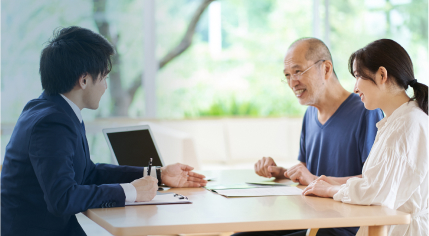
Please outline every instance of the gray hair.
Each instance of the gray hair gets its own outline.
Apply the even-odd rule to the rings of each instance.
[[[333,62],[331,54],[328,48],[325,43],[321,40],[316,38],[308,37],[305,38],[301,38],[293,42],[289,47],[289,49],[294,47],[301,43],[307,43],[308,48],[307,49],[305,56],[306,60],[313,61],[315,62],[319,60],[330,60],[333,66]],[[333,71],[336,78],[337,76],[333,67]]]

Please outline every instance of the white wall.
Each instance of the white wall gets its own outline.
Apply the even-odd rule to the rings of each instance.
[[[101,133],[103,128],[149,124],[154,135],[162,156],[166,163],[182,162],[194,166],[197,170],[204,164],[235,165],[242,163],[247,163],[246,168],[252,167],[252,164],[264,156],[272,156],[278,164],[289,166],[297,162],[302,118],[231,118],[184,120],[151,120],[120,118],[97,120],[86,124],[87,133],[92,134]],[[1,126],[2,135],[11,135],[14,125]]]
[[[295,162],[298,155],[302,118],[237,118],[235,119],[207,119],[193,120],[171,121],[162,121],[156,122],[160,125],[188,133],[193,139],[195,147],[196,156],[200,162],[205,163],[209,162],[231,164],[242,162],[254,162],[264,156],[270,156],[281,162]]]

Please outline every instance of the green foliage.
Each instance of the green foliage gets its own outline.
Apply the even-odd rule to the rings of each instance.
[[[230,116],[259,116],[259,109],[256,105],[249,102],[239,102],[232,96],[229,102],[221,101],[217,101],[211,105],[208,109],[204,110],[199,110],[197,114],[190,114],[187,112],[185,112],[185,117],[207,117]]]
[[[206,108],[204,109],[193,109],[195,110],[185,112],[185,118],[206,117],[227,117],[236,116],[261,117],[276,116],[274,117],[283,116],[291,116],[293,117],[298,116],[304,112],[307,106],[301,106],[297,101],[291,102],[286,102],[278,99],[274,99],[270,101],[267,99],[263,99],[264,93],[254,99],[243,101],[237,98],[236,94],[222,99],[217,99]]]
[[[212,55],[209,50],[208,37],[208,12],[204,13],[197,27],[192,46],[164,68],[158,72],[157,83],[158,114],[160,118],[200,117],[209,115],[302,116],[306,108],[298,103],[291,89],[279,82],[282,77],[283,57],[290,43],[299,38],[312,36],[312,1],[272,0],[221,0],[222,52],[218,55]],[[38,71],[38,60],[44,44],[52,35],[53,29],[60,26],[78,25],[97,31],[93,17],[91,0],[64,1],[60,0],[15,0],[2,2],[2,88],[2,122],[15,122],[27,101],[39,96],[42,91]],[[351,53],[376,39],[388,37],[398,41],[409,53],[414,63],[417,80],[428,83],[428,0],[389,1],[385,0],[376,1],[346,0],[342,1],[330,1],[330,47],[339,81],[351,92],[355,81],[347,71],[347,60]],[[121,54],[121,66],[122,86],[127,87],[144,70],[143,53],[143,0],[107,0],[106,12],[112,35],[119,35],[117,52]],[[179,43],[186,30],[193,13],[199,4],[200,0],[156,0],[157,39],[156,54],[158,60]],[[109,92],[105,93],[97,111],[83,110],[86,121],[96,117],[109,117],[112,103]],[[144,92],[139,88],[130,107],[129,115],[135,117],[144,116]],[[324,3],[320,0],[320,31],[324,33]]]
[[[281,83],[284,56],[289,45],[298,38],[312,36],[312,1],[274,0],[218,0],[221,4],[222,52],[218,55],[212,55],[209,50],[208,37],[209,26],[207,10],[202,16],[190,48],[157,73],[157,94],[159,118],[173,119],[215,116],[302,116],[307,107],[300,105],[289,87]],[[97,31],[92,10],[92,0],[10,0],[2,2],[2,32],[1,91],[2,95],[1,122],[16,122],[25,104],[31,99],[38,97],[42,91],[38,71],[40,52],[56,27],[76,25]],[[391,0],[344,0],[340,1],[330,1],[329,12],[330,49],[332,54],[336,73],[345,88],[351,92],[355,81],[347,70],[347,60],[352,52],[379,38],[391,38],[398,42],[408,51],[414,63],[416,79],[428,84],[428,0],[395,1]],[[143,0],[108,0],[106,10],[107,20],[111,26],[111,34],[119,36],[117,51],[121,56],[121,68],[122,86],[127,87],[144,70],[143,53]],[[179,43],[200,0],[156,0],[156,55],[158,60]],[[103,97],[98,111],[82,110],[85,121],[98,117],[109,117],[112,101],[108,90]],[[129,115],[133,117],[144,116],[144,90],[138,89],[129,110]],[[320,32],[324,32],[324,1],[320,1]],[[96,146],[105,141],[99,136],[89,140]],[[2,142],[3,148],[10,137],[3,137]],[[107,156],[98,160],[107,161]]]

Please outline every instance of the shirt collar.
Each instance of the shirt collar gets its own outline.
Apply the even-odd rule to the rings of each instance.
[[[76,115],[79,120],[80,123],[82,123],[83,119],[81,113],[81,111],[78,106],[65,96],[62,94],[60,94],[67,102],[73,110],[74,111]]]
[[[397,116],[400,116],[406,112],[410,107],[417,106],[417,105],[416,101],[411,101],[403,104],[394,111],[390,116],[391,117],[386,117],[381,120],[377,123],[376,122],[376,126],[378,129],[379,130],[384,126],[391,120],[395,120]]]

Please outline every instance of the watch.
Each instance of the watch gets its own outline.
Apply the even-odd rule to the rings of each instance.
[[[154,169],[156,169],[156,175],[158,182],[158,186],[161,186],[162,184],[162,180],[161,175],[162,177],[161,173],[162,171],[160,166],[158,166]]]

